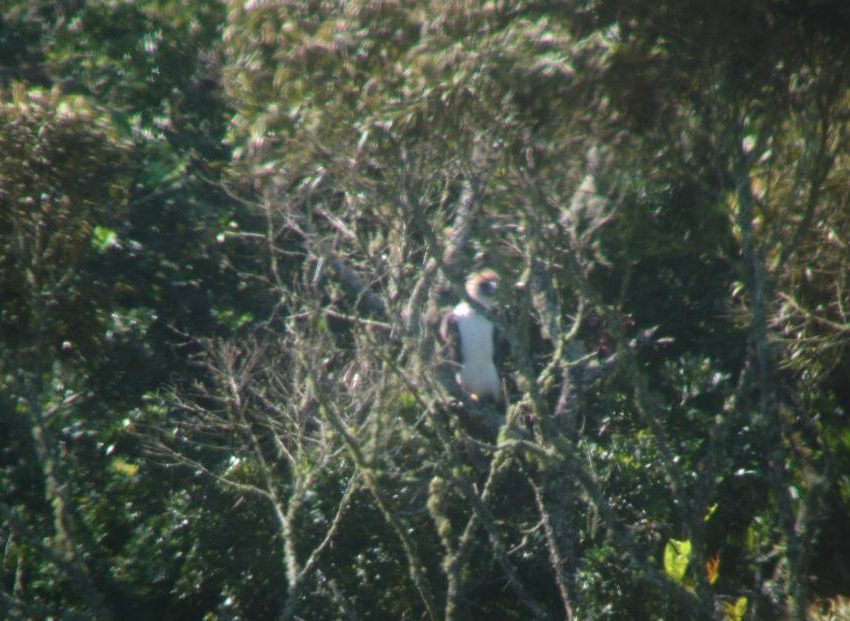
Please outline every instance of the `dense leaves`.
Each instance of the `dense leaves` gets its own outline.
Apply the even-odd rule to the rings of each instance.
[[[849,13],[841,2],[500,2],[97,1],[91,2],[10,2],[0,20],[0,533],[0,608],[9,618],[466,618],[837,619],[849,604],[846,524],[850,506],[848,223]],[[462,298],[464,274],[486,266],[500,271],[503,285],[492,318],[511,349],[502,367],[508,403],[502,410],[462,395],[435,332],[443,309]]]

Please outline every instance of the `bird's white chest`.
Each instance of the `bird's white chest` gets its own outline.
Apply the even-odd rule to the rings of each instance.
[[[462,359],[458,380],[462,387],[469,393],[493,398],[499,401],[501,394],[500,380],[493,360],[494,350],[494,326],[490,321],[477,312],[468,303],[462,303],[454,308],[460,340],[460,347]]]
[[[477,312],[466,303],[462,303],[457,306],[454,311],[461,340],[461,348],[464,364],[485,361],[492,361],[494,352],[493,341],[493,324]]]

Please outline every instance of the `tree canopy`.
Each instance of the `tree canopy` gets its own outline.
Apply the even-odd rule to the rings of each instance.
[[[850,12],[842,2],[589,0],[581,3],[430,1],[15,2],[0,12],[0,533],[0,608],[8,618],[366,619],[840,619],[850,614],[850,549],[845,532],[850,510],[850,282]],[[490,317],[510,348],[501,370],[509,403],[502,409],[462,394],[436,330],[446,308],[464,299],[465,275],[487,267],[499,272],[503,284]]]

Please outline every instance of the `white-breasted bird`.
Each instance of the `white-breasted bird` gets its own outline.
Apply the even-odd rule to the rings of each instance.
[[[502,385],[494,359],[496,352],[495,328],[492,322],[488,319],[471,304],[463,300],[443,317],[440,328],[440,335],[443,341],[452,346],[454,358],[459,367],[456,376],[456,381],[463,391],[475,400],[490,399],[500,404],[503,399]],[[466,280],[465,289],[470,298],[487,310],[491,309],[495,301],[495,294],[500,278],[493,270],[484,270],[471,274]]]

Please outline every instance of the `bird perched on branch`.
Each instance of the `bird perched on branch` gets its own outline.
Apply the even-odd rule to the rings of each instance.
[[[503,401],[502,387],[494,358],[496,351],[495,329],[493,323],[471,304],[463,300],[443,317],[440,328],[440,336],[453,350],[452,355],[458,367],[455,379],[462,390],[475,400],[489,399],[498,404]],[[469,297],[488,312],[495,302],[495,295],[500,277],[490,269],[471,274],[466,280],[465,289]]]

